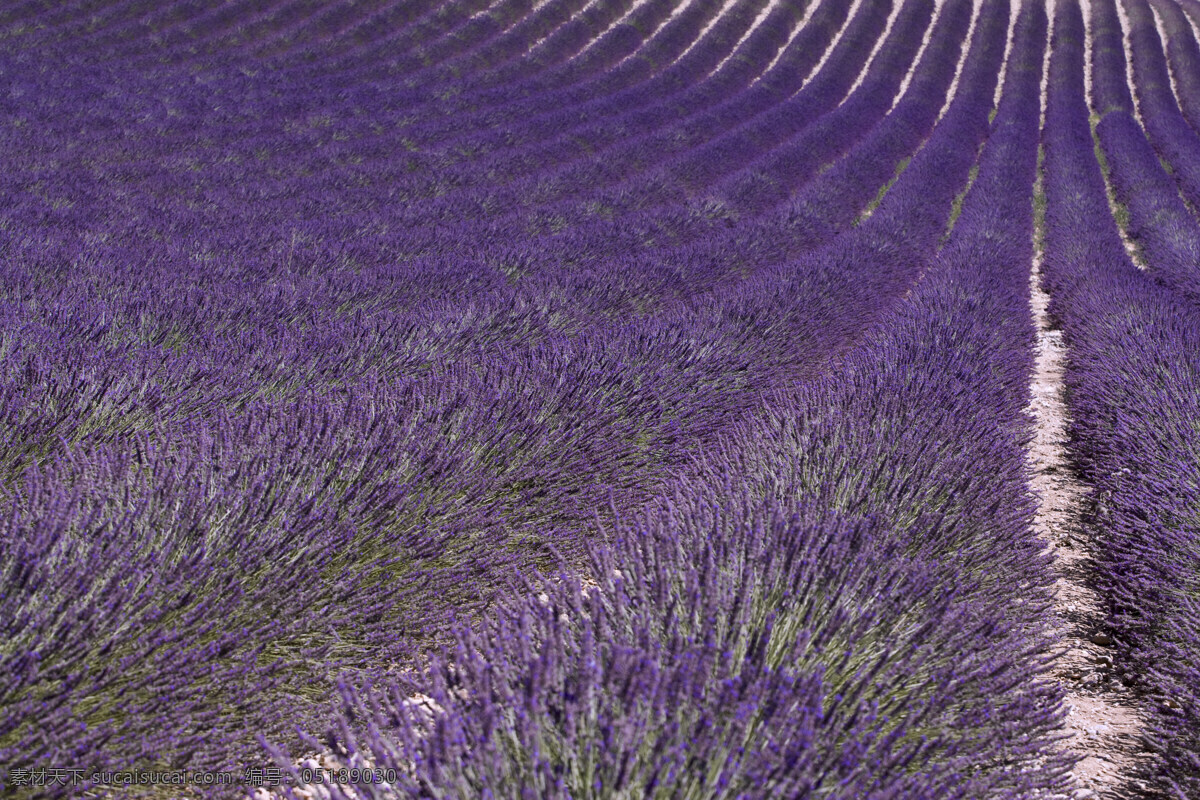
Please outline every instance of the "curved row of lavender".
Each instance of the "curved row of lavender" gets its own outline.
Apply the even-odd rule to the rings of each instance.
[[[0,320],[0,789],[16,796],[69,795],[94,786],[26,786],[28,768],[233,770],[292,760],[310,746],[397,770],[396,785],[345,788],[355,797],[1032,797],[1067,791],[1071,757],[1059,747],[1062,690],[1050,680],[1052,571],[1033,528],[1025,455],[1034,334],[1028,299],[1042,70],[1049,25],[1042,3],[1001,0],[691,0],[380,0],[371,2],[27,0],[0,9]],[[1185,649],[1189,572],[1163,560],[1138,607],[1121,611],[1155,692],[1195,677],[1155,661]],[[1191,109],[1172,76],[1196,61],[1189,26],[1175,19],[1169,67],[1151,43],[1134,47],[1137,99],[1156,153],[1184,160]],[[1133,150],[1110,170],[1166,291],[1187,295],[1186,257],[1158,210],[1194,211],[1144,180]],[[1188,520],[1113,549],[1107,588],[1118,599],[1147,588],[1120,566],[1138,546],[1173,558]],[[1178,776],[1195,735],[1195,697],[1181,694],[1190,723],[1164,718],[1154,736]],[[1100,405],[1111,388],[1082,365],[1110,356],[1107,332],[1081,328],[1080,369]],[[1165,449],[1143,468],[1151,486],[1175,485]],[[1078,447],[1112,448],[1112,430],[1080,426]],[[1143,0],[1130,0],[1130,18],[1147,41],[1155,21]],[[1120,513],[1148,508],[1134,486]]]
[[[1084,27],[1077,11],[1064,7],[1061,40],[1054,47],[1063,57],[1052,77],[1046,135],[1046,278],[1052,294],[1051,314],[1061,323],[1071,354],[1067,377],[1074,459],[1092,488],[1091,526],[1097,567],[1095,581],[1102,591],[1126,676],[1142,694],[1153,719],[1146,739],[1158,756],[1151,777],[1164,796],[1195,797],[1200,791],[1200,606],[1195,602],[1200,561],[1200,516],[1195,487],[1200,470],[1195,421],[1200,390],[1195,282],[1200,226],[1187,200],[1194,171],[1194,129],[1180,127],[1180,110],[1166,90],[1163,43],[1147,3],[1124,0],[1130,25],[1124,32],[1113,0],[1095,0],[1092,5],[1092,132],[1084,89]],[[1106,173],[1138,263],[1127,252],[1108,207]],[[1176,61],[1176,80],[1183,85],[1200,77]],[[1126,80],[1125,33],[1132,54],[1133,96]],[[1169,41],[1180,45],[1181,28],[1167,27]],[[1146,132],[1134,116],[1134,95]]]

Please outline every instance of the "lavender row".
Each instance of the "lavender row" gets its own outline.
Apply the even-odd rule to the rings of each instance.
[[[944,95],[963,45],[972,10],[971,4],[958,3],[944,7],[929,35],[930,43],[920,63],[915,62],[921,48],[920,37],[897,26],[870,64],[861,84],[834,109],[795,134],[783,138],[767,140],[779,145],[765,148],[749,148],[743,137],[730,137],[690,154],[671,170],[672,177],[695,193],[703,191],[718,178],[731,172],[743,177],[749,171],[765,188],[753,184],[741,193],[762,201],[760,207],[770,206],[770,198],[779,192],[786,195],[790,188],[804,183],[821,164],[832,161],[888,114],[911,67],[915,81],[931,76],[945,76]],[[831,130],[838,130],[837,142],[831,141]],[[756,130],[753,140],[756,144],[763,139]]]
[[[1137,96],[1139,114],[1151,143],[1169,168],[1182,196],[1195,207],[1200,207],[1200,136],[1187,122],[1180,110],[1174,94],[1169,70],[1151,7],[1146,0],[1131,0],[1125,4],[1130,26],[1129,36],[1135,92]]]
[[[1024,483],[1025,404],[1034,343],[1025,290],[1032,247],[1032,187],[1038,132],[1035,115],[1046,24],[1044,10],[1032,3],[1023,11],[1018,52],[992,139],[948,250],[889,323],[847,361],[847,377],[788,392],[708,453],[660,507],[617,529],[612,545],[591,550],[587,582],[569,574],[531,581],[478,631],[461,628],[455,648],[403,682],[342,691],[346,713],[328,739],[402,775],[401,791],[437,796],[465,795],[566,797],[608,792],[677,797],[864,796],[1013,796],[1065,788],[1066,759],[1054,753],[1059,691],[1037,678],[1048,662],[1049,639],[1043,625],[1051,583],[1042,549],[1029,530],[1033,504]],[[878,435],[891,426],[905,430],[898,442]],[[387,796],[362,789],[354,797]]]
[[[1126,6],[1130,24],[1129,39],[1133,54],[1134,89],[1138,95],[1138,110],[1154,149],[1170,167],[1172,176],[1180,187],[1180,191],[1190,204],[1200,207],[1200,137],[1182,116],[1171,85],[1171,77],[1151,8],[1146,0],[1130,0]]]
[[[905,96],[872,134],[853,148],[849,153],[792,198],[787,207],[788,221],[808,237],[819,237],[851,223],[867,206],[870,198],[907,164],[905,160],[927,136],[941,107],[928,85],[914,79],[913,91]],[[978,103],[988,84],[994,85],[1000,70],[1000,60],[1003,56],[1003,36],[996,28],[995,9],[985,5],[977,25],[976,39],[981,43],[979,47],[973,46],[961,70],[959,94],[953,99],[951,108]]]
[[[846,153],[802,190],[790,204],[789,223],[797,228],[802,208],[814,209],[812,198],[824,195],[829,200],[818,205],[830,215],[824,220],[826,231],[847,227],[893,174],[900,159],[911,155],[928,136],[942,108],[961,54],[957,48],[932,38],[906,92],[864,138],[855,143],[847,141],[837,124],[824,124],[804,146],[791,145],[783,154],[773,154],[752,182],[743,177],[725,181],[725,195],[734,205],[753,212],[792,199],[800,175],[813,173],[832,151]],[[1002,62],[1009,23],[1005,4],[983,4],[968,54],[959,95],[994,90]],[[851,121],[856,110],[849,100],[842,107]],[[836,197],[828,197],[829,186],[838,186]],[[768,189],[758,189],[758,183],[767,183]]]
[[[532,172],[548,172],[561,162],[602,151],[620,138],[641,134],[695,112],[743,87],[756,74],[740,61],[714,75],[709,74],[725,56],[733,55],[733,48],[764,3],[740,3],[733,14],[724,14],[709,33],[677,63],[671,63],[702,20],[683,17],[661,38],[667,49],[650,47],[644,55],[648,61],[637,59],[627,65],[642,68],[652,64],[667,64],[666,68],[646,76],[644,69],[613,70],[583,84],[568,86],[563,91],[542,93],[526,101],[499,103],[476,115],[459,115],[432,129],[425,125],[404,131],[420,152],[405,163],[405,172],[418,172],[417,178],[428,183],[431,171],[439,184],[455,187],[479,183],[486,174],[489,184]],[[761,27],[752,44],[759,62],[773,55],[780,42],[772,42],[772,29]],[[446,162],[457,151],[468,151],[470,156],[447,175]],[[483,133],[474,130],[473,117],[487,123]],[[401,188],[409,181],[406,175],[397,175]],[[814,65],[817,53],[810,53]]]
[[[729,252],[735,252],[744,269],[750,268],[752,263],[769,264],[772,259],[787,258],[789,241],[794,248],[796,239],[787,228],[774,223],[762,226],[758,232],[751,233],[741,226],[737,229],[728,229],[718,224],[715,230],[701,218],[682,219],[692,230],[709,230],[685,249],[673,248],[669,257],[675,259],[684,258],[692,260],[697,257],[704,258],[717,246],[722,253],[726,248],[721,242],[733,239],[739,243]],[[609,224],[603,227],[593,224],[555,236],[556,251],[572,239],[582,241],[580,252],[592,256],[625,241],[636,240],[647,224],[628,217],[621,220],[621,224]],[[965,25],[965,17],[948,16],[941,24],[933,39],[935,43],[946,42],[948,51],[952,40],[946,38],[953,29],[947,25],[960,24]],[[924,75],[936,68],[952,71],[952,66],[933,59],[932,64],[927,62],[918,68],[918,75]],[[668,255],[655,253],[650,259],[661,262]],[[809,248],[819,243],[810,237],[806,240]],[[677,236],[680,229],[677,222],[673,222],[673,231]],[[949,52],[942,56],[943,62],[948,61]],[[520,233],[515,232],[505,234],[510,237]],[[653,235],[663,235],[661,229]],[[993,53],[997,62],[1000,54]],[[873,195],[876,187],[869,189]],[[880,66],[872,69],[874,74]],[[603,230],[604,236],[597,235]],[[945,83],[950,78],[946,74]],[[848,138],[842,130],[843,138]],[[746,223],[754,223],[751,218]],[[931,105],[935,100],[929,99]],[[941,100],[935,102],[940,106]]]
[[[579,128],[554,131],[570,149],[557,157],[563,159],[597,150],[586,166],[557,175],[557,184],[570,187],[590,187],[598,180],[613,180],[613,176],[625,177],[649,165],[648,154],[662,160],[740,124],[784,101],[803,84],[846,14],[844,4],[824,3],[799,36],[791,42],[772,70],[772,89],[755,85],[742,94],[724,95],[721,88],[735,90],[755,75],[746,73],[735,61],[715,75],[705,76],[715,63],[704,64],[713,56],[729,54],[719,46],[710,52],[710,42],[701,42],[679,66],[663,73],[663,80],[649,83],[647,90],[615,97],[623,106],[617,116],[608,118],[617,109],[601,109],[594,121]],[[865,61],[871,43],[882,30],[892,4],[886,2],[867,2],[845,32],[854,41],[835,52],[819,80],[848,88]],[[519,175],[542,170],[545,159],[542,146],[527,153],[504,153],[499,164],[465,165],[463,178],[498,167],[501,175]],[[799,123],[835,104],[842,94],[834,90],[822,96],[816,88],[800,92],[804,98],[823,97],[826,103],[803,105],[804,100],[792,99],[790,108]],[[602,152],[603,163],[612,165],[606,177],[590,174]],[[775,46],[769,37],[747,44],[758,50]],[[753,59],[761,64],[766,53],[759,52]],[[519,131],[508,131],[507,136],[520,136]]]
[[[584,79],[613,64],[630,42],[621,36],[621,20],[633,10],[634,19],[647,15],[662,21],[661,7],[647,3],[634,10],[632,0],[604,0],[582,4],[570,0],[566,3],[550,4],[534,11],[530,18],[541,18],[553,25],[548,32],[543,25],[515,27],[500,51],[506,57],[499,68],[483,74],[483,81],[479,86],[463,85],[452,64],[443,69],[427,62],[423,65],[408,64],[402,59],[382,72],[382,87],[390,90],[381,110],[422,107],[425,113],[435,113],[440,106],[444,113],[456,113],[479,96],[497,95],[486,102],[505,102],[562,87]],[[368,64],[369,73],[360,76],[359,82],[369,86],[380,85],[368,77],[379,68]],[[593,38],[603,42],[603,32],[610,34],[603,46],[593,46]],[[546,37],[539,41],[528,36],[536,29]],[[413,67],[433,66],[431,75]],[[636,39],[642,34],[631,27]],[[408,73],[400,82],[395,77]]]
[[[308,53],[307,58],[319,57],[324,67],[321,81],[326,87],[354,85],[361,89],[370,74],[381,69],[380,55],[389,52],[401,59],[387,75],[395,76],[395,69],[420,69],[430,65],[435,71],[446,67],[429,62],[436,59],[455,61],[455,54],[466,55],[483,42],[494,67],[523,53],[537,41],[568,21],[584,4],[579,0],[554,0],[521,19],[514,18],[525,4],[515,0],[489,12],[484,19],[471,21],[471,15],[485,5],[476,0],[463,0],[438,7],[436,13],[428,14],[429,8],[418,6],[409,14],[386,14],[377,22],[390,34],[368,65],[359,65],[357,73],[335,68],[327,60],[324,46]],[[234,57],[252,66],[257,58],[242,51],[259,43],[253,38],[273,24],[277,7],[289,8],[297,5],[287,2],[248,10],[234,6],[203,15],[196,22],[199,32],[189,28],[184,32],[187,37],[175,50],[164,52],[184,54],[187,60]],[[139,40],[133,53],[141,56],[138,60],[152,66],[162,61],[162,51],[147,51],[143,40]],[[502,27],[513,26],[512,32],[490,38],[487,20],[498,16]],[[554,44],[554,39],[538,52],[561,59],[574,54],[574,49],[555,49]],[[56,44],[64,32],[59,30],[59,37],[38,43],[61,50]],[[506,68],[529,70],[530,64],[518,62]],[[129,60],[133,54],[113,52],[110,56]],[[237,25],[231,34],[223,30],[232,24]],[[405,4],[393,4],[401,11],[406,11]],[[394,79],[388,84],[396,97]],[[136,17],[135,29],[144,24]],[[385,26],[390,22],[401,23],[391,28]],[[273,72],[287,65],[272,66]]]
[[[646,138],[621,143],[613,157],[620,169],[610,169],[607,179],[622,178],[687,154],[692,149],[725,135],[734,138],[753,152],[768,147],[835,107],[854,83],[883,30],[893,6],[890,2],[863,2],[859,12],[840,33],[822,68],[805,83],[804,77],[817,65],[810,48],[829,41],[832,31],[824,24],[814,29],[818,37],[814,43],[798,37],[784,53],[802,59],[799,64],[781,58],[771,71],[744,92],[709,108],[695,106],[704,110]],[[903,47],[915,36],[918,40],[930,21],[931,9],[914,4],[897,14],[898,24],[889,39],[892,48]],[[577,180],[573,171],[562,176],[565,183]],[[670,184],[670,178],[663,175],[657,182]],[[578,179],[587,178],[582,168]]]
[[[378,86],[392,90],[391,100],[398,105],[412,105],[438,97],[438,91],[447,88],[447,80],[474,78],[485,86],[491,81],[502,83],[536,71],[522,57],[532,52],[542,57],[554,53],[552,34],[587,6],[585,0],[551,0],[516,20],[506,15],[502,18],[503,32],[477,44],[475,48],[463,48],[461,56],[433,64],[423,58],[412,61],[413,50],[430,37],[424,35],[407,37],[395,35],[386,21],[372,19],[361,37],[364,41],[345,52],[329,53],[329,43],[323,41],[315,49],[320,57],[311,64],[293,64],[287,59],[279,59],[278,68],[322,89],[336,85]],[[460,19],[464,12],[448,3],[439,8],[437,18]],[[376,31],[388,32],[386,36],[368,36]],[[538,58],[537,64],[549,66],[551,62]]]
[[[1067,381],[1072,457],[1090,486],[1094,509],[1090,525],[1096,569],[1093,579],[1106,601],[1107,621],[1120,650],[1124,677],[1139,686],[1153,719],[1146,736],[1158,758],[1147,777],[1169,796],[1192,797],[1198,792],[1196,754],[1200,740],[1200,641],[1196,636],[1199,610],[1192,599],[1200,564],[1195,506],[1184,487],[1198,479],[1193,421],[1197,413],[1197,320],[1194,306],[1138,270],[1130,261],[1108,208],[1103,175],[1095,157],[1083,85],[1084,35],[1082,16],[1076,4],[1063,1],[1057,9],[1045,140],[1046,239],[1044,276],[1051,295],[1050,314],[1061,324],[1069,350]]]
[[[1186,206],[1171,175],[1166,172],[1158,156],[1132,114],[1132,105],[1102,113],[1095,127],[1117,198],[1128,214],[1128,233],[1141,251],[1148,267],[1170,287],[1194,300],[1200,299],[1200,276],[1195,267],[1200,255],[1200,224]],[[1181,118],[1182,131],[1166,129],[1166,114],[1174,105],[1143,103],[1147,133],[1156,145],[1172,142],[1168,150],[1180,168],[1172,174],[1182,179],[1187,177],[1190,166],[1200,169],[1200,157],[1193,163],[1187,160],[1185,135],[1190,135],[1200,156],[1200,141]],[[1093,62],[1093,86],[1124,84],[1126,75],[1124,49],[1110,57]],[[1094,23],[1104,31],[1121,30],[1114,0],[1097,0],[1093,5]],[[1136,69],[1145,59],[1134,57],[1135,79],[1146,78],[1145,69]],[[1155,43],[1139,38],[1142,53]],[[1145,23],[1144,17],[1130,16]],[[1101,102],[1097,93],[1095,103]]]
[[[741,167],[758,156],[788,143],[815,122],[840,108],[840,104],[850,100],[847,94],[861,74],[868,84],[877,83],[894,95],[903,76],[910,68],[933,16],[933,9],[917,5],[905,5],[897,12],[890,30],[868,64],[871,46],[851,40],[850,29],[838,39],[823,69],[815,75],[802,92],[775,106],[729,133],[683,154],[664,176],[666,182],[680,184],[693,191],[722,174]],[[933,32],[940,37],[953,36],[954,25],[943,23]],[[850,136],[861,133],[851,128]],[[869,93],[856,91],[860,97]]]
[[[1089,19],[1091,42],[1091,101],[1095,112],[1102,117],[1111,111],[1122,110],[1132,113],[1134,105],[1127,79],[1123,32],[1114,4],[1098,6]]]
[[[733,231],[725,238],[736,245],[742,263],[748,266],[756,248],[765,248],[757,269],[739,282],[722,286],[715,294],[726,293],[744,303],[745,292],[770,295],[781,291],[785,297],[806,297],[815,290],[804,286],[809,281],[818,288],[826,278],[841,286],[848,251],[868,263],[875,261],[879,279],[888,274],[887,264],[898,270],[893,277],[902,281],[912,279],[908,261],[932,250],[946,223],[946,209],[964,181],[981,137],[985,134],[993,83],[970,108],[962,103],[916,162],[912,175],[905,179],[887,201],[881,221],[849,234],[798,260],[789,260],[772,228],[763,228],[761,241]],[[835,326],[842,336],[851,336],[855,324],[871,318],[851,316],[850,308],[875,309],[877,300],[888,301],[903,283],[886,288],[884,282],[873,284],[879,293],[875,298],[857,294],[859,304],[846,306],[846,319]],[[674,314],[696,308],[699,298],[658,308],[657,319],[674,319]],[[577,295],[593,293],[604,280],[603,260],[592,284],[577,283]],[[726,305],[709,290],[705,301]],[[702,245],[711,248],[721,240],[712,235]],[[892,223],[905,234],[898,236],[887,226]],[[799,284],[788,275],[807,276]],[[783,317],[791,317],[791,310],[782,310]],[[786,259],[773,265],[771,257]],[[553,286],[560,286],[563,278],[556,278]]]
[[[276,59],[279,68],[286,71],[295,70],[318,85],[342,79],[343,83],[357,83],[389,73],[396,74],[405,62],[412,63],[411,45],[406,46],[410,30],[403,23],[419,14],[426,16],[421,25],[430,25],[440,18],[460,20],[469,15],[474,0],[459,0],[450,3],[434,4],[390,3],[337,33],[322,37],[313,43],[311,51],[320,56],[308,63],[285,57]],[[496,24],[497,36],[475,40],[473,48],[465,48],[461,56],[432,65],[421,63],[414,68],[417,75],[423,70],[436,74],[446,71],[469,75],[476,69],[495,68],[506,64],[512,57],[526,52],[585,5],[581,0],[530,5],[523,2],[493,4],[482,12],[481,24]],[[428,36],[412,39],[415,44]],[[428,14],[435,8],[436,15]]]
[[[1156,0],[1151,4],[1161,19],[1164,32],[1167,38],[1167,54],[1174,79],[1173,85],[1181,111],[1195,130],[1200,131],[1200,84],[1195,80],[1200,74],[1200,47],[1197,43],[1195,32],[1179,4],[1170,0]]]
[[[782,241],[782,240],[786,239],[786,231],[770,231],[770,235],[772,235],[773,239]],[[998,55],[1000,55],[1000,51],[995,46],[991,48],[991,55],[998,63]],[[939,107],[941,103],[940,98],[936,99],[931,97],[925,102],[931,105],[936,103]],[[596,241],[592,247],[604,247],[605,243],[601,241]],[[953,70],[953,67],[948,65],[943,65],[948,72]],[[741,248],[743,253],[747,252],[744,244]],[[779,252],[778,244],[774,249],[775,252]],[[965,19],[959,19],[959,23],[965,23]],[[871,192],[874,193],[874,187],[871,187]],[[998,31],[989,31],[993,33]],[[936,37],[934,41],[938,41]],[[948,81],[948,73],[946,77]]]
[[[446,145],[470,142],[472,148],[537,144],[543,136],[560,132],[563,125],[597,121],[606,113],[627,114],[646,104],[640,97],[645,94],[656,100],[682,90],[708,75],[745,35],[766,3],[744,0],[726,11],[720,3],[690,3],[632,56],[613,69],[556,90],[514,98],[502,87],[476,103],[469,113],[456,114],[453,118],[425,123],[407,132],[422,145],[435,145],[440,149],[451,149]]]
[[[672,152],[711,137],[726,127],[736,128],[732,136],[740,140],[747,135],[740,132],[747,114],[755,114],[770,98],[770,93],[758,86],[711,111],[695,116],[650,137],[622,144],[614,152],[565,170],[550,178],[535,176],[481,199],[464,198],[455,205],[437,204],[421,208],[420,219],[427,220],[434,212],[443,219],[459,220],[465,216],[478,217],[489,208],[507,209],[536,201],[539,215],[568,220],[591,216],[598,204],[608,217],[678,201],[680,191],[662,168],[646,178],[628,178],[650,164],[649,155],[662,160]],[[865,59],[865,49],[857,38],[852,41],[844,37],[823,70],[804,90],[771,112],[791,128],[804,127],[806,120],[833,107]],[[862,37],[882,27],[887,4],[868,5],[856,20]],[[593,197],[565,203],[562,207],[547,204],[568,192],[578,195],[584,188]],[[916,31],[894,31],[895,47],[911,41]],[[624,238],[628,235],[619,229],[626,221],[619,218],[617,224],[600,224],[600,228]],[[900,16],[912,26],[920,25],[925,16],[915,11]],[[592,187],[618,182],[614,191],[605,192],[596,198]],[[751,146],[770,147],[770,141],[742,142],[741,150]],[[509,224],[528,225],[518,218]],[[628,198],[636,203],[631,209]],[[802,36],[793,44],[802,44]]]

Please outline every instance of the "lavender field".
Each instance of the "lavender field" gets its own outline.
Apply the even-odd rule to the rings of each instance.
[[[1200,798],[1200,0],[10,0],[0,5],[0,798],[622,799]]]

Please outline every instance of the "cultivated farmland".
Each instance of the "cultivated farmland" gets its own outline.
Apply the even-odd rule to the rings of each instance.
[[[16,798],[562,799],[1200,798],[1200,0],[10,0],[0,5],[0,796]]]

